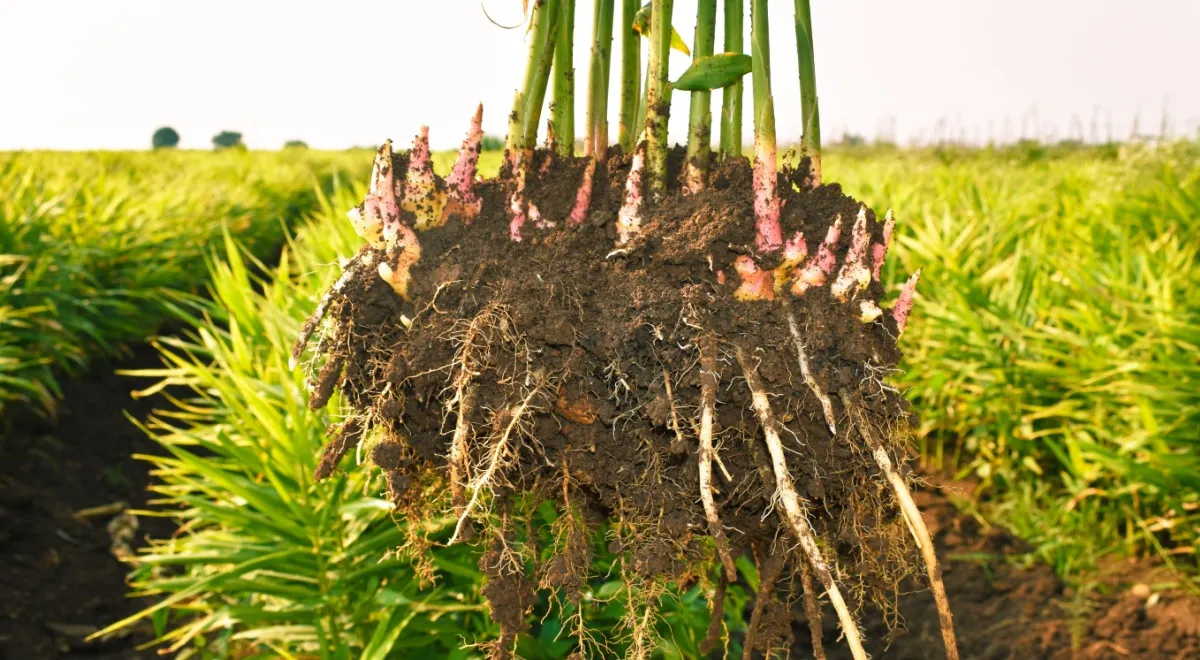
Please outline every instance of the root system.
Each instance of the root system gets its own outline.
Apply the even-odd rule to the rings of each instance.
[[[804,579],[766,580],[753,617],[766,622],[776,584],[801,585],[810,623],[819,631],[821,601],[829,600],[854,657],[864,657],[855,613],[870,599],[888,609],[904,576],[925,573],[941,606],[944,596],[929,536],[908,494],[906,444],[911,418],[906,400],[886,382],[901,356],[896,343],[909,309],[884,314],[885,293],[874,272],[886,246],[884,222],[834,184],[815,185],[804,162],[777,179],[783,249],[765,252],[757,243],[751,164],[737,157],[713,165],[706,188],[686,194],[672,186],[656,204],[637,199],[637,223],[628,223],[631,157],[610,151],[604,163],[530,151],[495,179],[474,184],[478,214],[450,214],[432,223],[387,194],[414,194],[409,156],[388,150],[367,201],[354,217],[369,239],[307,324],[293,356],[300,358],[311,335],[317,337],[313,406],[324,405],[336,384],[349,414],[326,450],[317,477],[325,476],[368,433],[377,439],[374,461],[388,476],[390,496],[411,516],[452,515],[458,520],[451,542],[482,542],[493,616],[503,630],[496,654],[511,649],[537,586],[577,604],[592,560],[584,521],[620,520],[622,569],[646,609],[632,614],[628,632],[634,650],[651,648],[653,605],[665,584],[691,581],[719,565],[724,580],[736,581],[735,559],[756,555],[763,575],[785,570]],[[553,557],[539,566],[510,544],[519,502],[554,502],[561,513]],[[684,157],[677,149],[668,161],[668,181],[678,181]],[[384,240],[372,240],[371,212],[382,218]],[[417,240],[394,228],[393,212],[401,228],[426,226]],[[750,631],[767,645],[771,637],[756,620]],[[953,649],[952,627],[946,607],[947,645]],[[529,218],[515,223],[514,205]]]

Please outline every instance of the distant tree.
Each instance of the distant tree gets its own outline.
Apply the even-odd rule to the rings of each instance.
[[[152,137],[152,147],[155,149],[170,148],[174,148],[178,145],[180,138],[179,134],[171,127],[164,126],[156,130]]]
[[[867,141],[863,135],[844,132],[839,144],[845,147],[861,147],[866,145]]]
[[[503,138],[490,134],[488,135],[484,135],[481,140],[481,151],[501,151],[504,147],[504,142]]]
[[[300,140],[292,140],[285,142],[284,147],[286,149],[307,149],[308,145],[304,141]]]
[[[242,135],[240,132],[228,131],[223,131],[213,136],[212,141],[214,149],[218,150],[230,148],[245,148],[242,139]]]

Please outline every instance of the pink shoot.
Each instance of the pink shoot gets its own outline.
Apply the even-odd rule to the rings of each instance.
[[[389,139],[377,151],[368,193],[361,206],[348,213],[357,233],[365,238],[374,248],[385,248],[386,256],[378,265],[379,274],[399,296],[407,299],[411,279],[410,269],[420,259],[421,251],[415,231],[402,222],[398,205],[392,165],[392,144]]]
[[[508,203],[510,215],[510,240],[517,242],[522,241],[521,230],[527,219],[525,207],[525,193],[526,171],[523,154],[519,154],[513,161],[514,173],[516,180],[512,190],[509,195]]]
[[[734,294],[735,298],[740,301],[770,301],[774,299],[774,279],[773,272],[760,269],[751,257],[747,255],[741,255],[734,261],[734,267],[741,281],[740,285]]]
[[[779,249],[783,243],[780,221],[780,202],[777,192],[777,154],[775,145],[764,140],[755,140],[755,158],[753,166],[754,211],[757,234],[756,247],[760,252],[769,253]]]
[[[364,232],[359,233],[375,247],[391,246],[400,231],[400,212],[395,195],[394,176],[392,164],[392,142],[388,139],[377,151],[368,193],[363,203],[361,215]]]
[[[910,277],[903,287],[897,302],[893,308],[892,313],[893,318],[897,324],[898,334],[902,334],[906,327],[908,318],[914,303],[914,296],[916,287],[921,273],[921,269],[917,269]]]
[[[392,156],[391,141],[389,139],[377,150],[367,196],[363,203],[346,213],[357,235],[365,239],[374,248],[384,248],[384,211],[382,207],[384,200],[379,194],[379,190],[385,190],[393,194],[386,195],[391,212],[390,216],[398,218],[399,214],[395,200],[392,179]]]
[[[453,213],[459,215],[466,225],[481,213],[482,201],[475,192],[474,187],[483,132],[481,126],[483,107],[480,103],[472,119],[470,128],[459,152],[453,169],[447,180],[450,197],[446,210],[447,215]]]
[[[891,240],[895,225],[895,221],[891,209],[887,210],[883,232],[883,242],[872,245],[873,255],[873,276],[876,281],[879,281],[881,277],[881,272]]]
[[[438,190],[434,175],[428,140],[428,126],[422,126],[420,132],[414,139],[412,148],[409,153],[409,161],[405,180],[403,200],[400,207],[416,216],[415,227],[422,230],[441,225],[444,218],[443,213],[446,201],[445,193]]]
[[[646,164],[646,135],[644,130],[643,134],[635,148],[629,173],[626,182],[624,199],[618,213],[617,229],[618,233],[618,245],[624,245],[635,237],[640,228],[644,203],[645,170]]]
[[[593,157],[589,162],[584,172],[576,197],[575,202],[569,214],[567,224],[571,226],[576,226],[582,223],[589,210],[597,161]]]
[[[800,271],[796,281],[793,285],[792,291],[796,296],[801,296],[810,288],[824,285],[836,265],[836,258],[833,252],[840,238],[841,226],[841,218],[839,214],[828,230],[825,239],[819,247],[816,255],[810,259]]]
[[[774,269],[774,289],[776,293],[781,292],[787,280],[795,269],[806,259],[808,254],[806,242],[802,232],[796,232],[793,237],[784,243],[784,257],[780,264]]]
[[[852,232],[851,245],[844,263],[838,277],[831,287],[831,292],[838,301],[845,302],[846,298],[857,290],[869,284],[871,274],[867,267],[865,262],[869,239],[865,207],[860,207]]]

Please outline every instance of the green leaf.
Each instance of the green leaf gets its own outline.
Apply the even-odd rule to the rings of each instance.
[[[672,84],[675,89],[687,91],[708,91],[726,87],[736,82],[752,70],[752,57],[746,54],[732,53],[722,53],[696,59],[688,69]]]
[[[643,36],[649,38],[651,11],[652,7],[651,3],[646,3],[635,15],[632,27],[634,31]],[[671,48],[686,55],[691,55],[691,51],[678,32],[672,25]]]
[[[397,609],[392,612],[391,616],[380,621],[375,630],[370,641],[360,657],[364,660],[384,660],[392,650],[396,641],[417,613],[416,611],[410,611],[402,618],[403,610]]]

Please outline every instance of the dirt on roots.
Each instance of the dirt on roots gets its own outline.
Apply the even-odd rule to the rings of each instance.
[[[755,234],[749,162],[738,157],[716,167],[704,192],[685,196],[672,186],[667,198],[647,210],[640,235],[628,248],[614,255],[615,223],[630,159],[618,154],[597,170],[590,214],[580,226],[524,230],[521,242],[510,241],[505,199],[510,183],[505,176],[477,184],[484,212],[468,226],[455,220],[420,234],[422,259],[413,270],[411,301],[402,300],[371,268],[362,268],[336,295],[318,339],[321,366],[314,375],[312,407],[322,407],[338,386],[352,410],[326,449],[317,476],[331,473],[345,454],[369,437],[369,454],[388,477],[390,498],[410,517],[453,512],[462,519],[456,538],[485,535],[489,579],[504,586],[487,591],[506,646],[520,629],[538,579],[506,541],[521,518],[514,495],[554,501],[576,521],[615,519],[626,532],[613,547],[627,560],[631,579],[647,587],[696,579],[710,565],[735,556],[785,556],[788,572],[804,563],[782,518],[778,484],[750,383],[760,381],[786,454],[786,466],[826,560],[854,611],[869,600],[891,612],[900,581],[921,565],[913,540],[864,435],[871,432],[903,475],[907,475],[906,437],[912,421],[907,401],[885,381],[900,359],[896,324],[888,313],[870,324],[859,320],[856,305],[836,302],[824,286],[786,302],[738,302],[734,259],[753,252]],[[813,254],[835,217],[849,223],[863,207],[835,184],[812,187],[803,166],[780,175],[784,236],[803,230]],[[537,153],[530,169],[529,198],[545,218],[565,218],[575,197],[585,161]],[[540,586],[569,591],[581,583],[592,557],[563,542]],[[710,525],[700,500],[704,379],[711,376],[712,493],[719,526]],[[756,634],[759,649],[778,648],[789,631],[783,607],[789,587],[781,587]],[[788,316],[795,321],[811,374],[832,403],[838,423],[833,434],[818,394],[806,386]],[[884,288],[874,279],[859,297],[881,302]],[[865,211],[872,242],[882,242],[882,223]],[[678,148],[670,160],[669,180],[676,181],[683,158]],[[368,263],[384,256],[368,245],[355,258]],[[840,263],[852,239],[845,230],[835,251]],[[398,179],[407,161],[400,153],[392,160]]]

